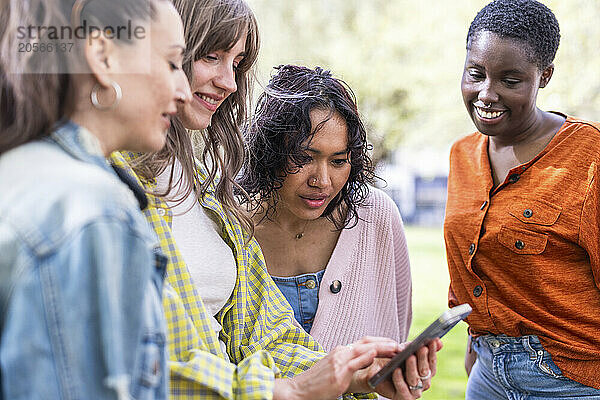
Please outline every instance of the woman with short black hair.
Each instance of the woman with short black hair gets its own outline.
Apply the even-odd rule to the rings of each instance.
[[[465,363],[468,372],[467,399],[563,399],[600,398],[600,341],[598,337],[600,298],[600,205],[598,201],[598,164],[600,160],[599,125],[555,112],[542,111],[536,105],[538,90],[547,86],[554,72],[553,62],[560,40],[558,22],[550,9],[535,0],[496,0],[485,6],[472,21],[467,37],[467,51],[461,85],[465,106],[478,132],[458,140],[452,147],[444,232],[451,280],[449,298],[450,306],[468,302],[474,310],[468,318],[470,337]]]

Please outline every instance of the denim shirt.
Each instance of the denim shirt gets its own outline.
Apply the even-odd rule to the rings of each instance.
[[[104,157],[95,138],[86,130],[68,121],[48,138],[20,146],[0,156],[0,365],[2,398],[11,399],[166,399],[168,390],[168,378],[166,366],[165,325],[161,302],[161,292],[166,260],[156,249],[157,240],[142,215],[132,191],[122,183]]]

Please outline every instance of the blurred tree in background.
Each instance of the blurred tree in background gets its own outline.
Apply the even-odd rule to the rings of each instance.
[[[248,0],[259,20],[262,44],[258,71],[259,83],[266,84],[274,66],[286,63],[296,63],[312,67],[320,65],[345,80],[354,90],[372,142],[376,145],[376,157],[386,156],[401,144],[412,148],[429,147],[445,150],[457,138],[474,130],[463,105],[459,87],[465,53],[465,39],[469,24],[475,15],[488,1],[478,0],[432,0],[426,1],[404,0]],[[562,38],[555,65],[555,74],[549,86],[541,91],[537,104],[543,109],[560,111],[583,118],[600,121],[600,0],[541,0],[557,14],[561,29]]]

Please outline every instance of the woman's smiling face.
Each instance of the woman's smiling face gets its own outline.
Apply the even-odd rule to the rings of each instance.
[[[226,100],[228,96],[237,91],[236,78],[236,68],[245,56],[246,33],[230,49],[215,51],[206,55],[193,63],[192,72],[191,90],[193,95],[191,100],[180,112],[181,119],[185,127],[192,130],[201,130],[209,127],[213,115],[221,104]]]
[[[464,102],[470,116],[478,130],[485,135],[502,137],[508,139],[520,137],[533,125],[536,119],[536,99],[539,88],[545,87],[552,75],[553,64],[542,70],[528,57],[527,44],[517,40],[503,37],[488,31],[483,31],[474,35],[469,42],[461,84],[461,89]]]

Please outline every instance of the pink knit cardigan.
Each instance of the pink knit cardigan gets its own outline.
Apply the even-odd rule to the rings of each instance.
[[[319,304],[310,334],[328,351],[338,345],[344,345],[355,341],[366,335],[389,337],[399,342],[405,341],[409,331],[412,316],[411,303],[412,290],[409,257],[401,218],[396,205],[383,191],[375,188],[369,188],[371,192],[365,205],[358,210],[361,219],[355,227],[343,230],[326,268],[319,293]],[[338,279],[342,285],[339,293],[333,293],[330,288],[331,283]]]

